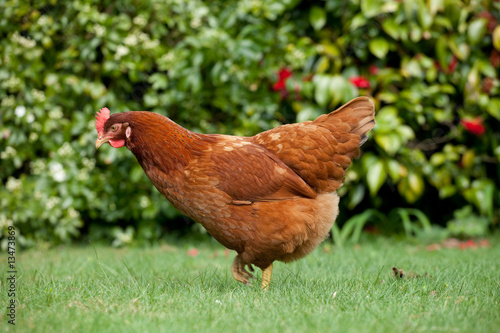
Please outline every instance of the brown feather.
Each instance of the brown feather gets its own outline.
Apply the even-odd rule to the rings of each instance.
[[[254,136],[255,141],[273,152],[287,165],[310,185],[313,189],[319,193],[334,191],[340,187],[344,180],[345,172],[353,159],[359,156],[359,147],[364,141],[367,133],[374,125],[374,107],[367,97],[361,97],[355,99],[329,114],[322,115],[313,121],[281,126]]]

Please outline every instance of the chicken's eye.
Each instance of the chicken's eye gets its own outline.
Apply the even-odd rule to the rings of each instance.
[[[110,128],[111,131],[116,131],[117,130],[117,126],[116,125],[112,125]]]

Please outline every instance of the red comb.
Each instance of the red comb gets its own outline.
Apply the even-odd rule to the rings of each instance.
[[[96,120],[95,122],[97,131],[99,136],[103,134],[104,130],[104,126],[106,122],[110,117],[110,112],[108,108],[103,108],[101,109],[96,114]]]

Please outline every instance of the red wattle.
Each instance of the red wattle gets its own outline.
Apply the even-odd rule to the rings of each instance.
[[[109,140],[110,145],[115,148],[119,148],[124,146],[125,144],[125,140],[121,139],[123,140]]]

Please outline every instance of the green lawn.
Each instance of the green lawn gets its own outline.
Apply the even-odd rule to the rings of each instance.
[[[457,248],[428,251],[425,247],[382,238],[343,249],[334,249],[327,243],[303,260],[292,264],[275,263],[270,292],[261,291],[258,280],[251,288],[234,281],[229,270],[235,253],[224,256],[224,249],[219,245],[207,242],[171,245],[149,248],[135,248],[115,249],[101,246],[61,247],[47,251],[31,250],[17,254],[18,280],[16,332],[231,332],[435,332],[497,332],[500,325],[500,245],[497,238],[490,240],[493,247],[462,250]],[[422,276],[414,278],[396,279],[391,274],[393,265]],[[1,308],[7,307],[6,263],[2,261]],[[0,331],[15,331],[7,322],[4,309],[1,314]],[[199,251],[195,257],[187,256],[187,249],[197,247]]]

